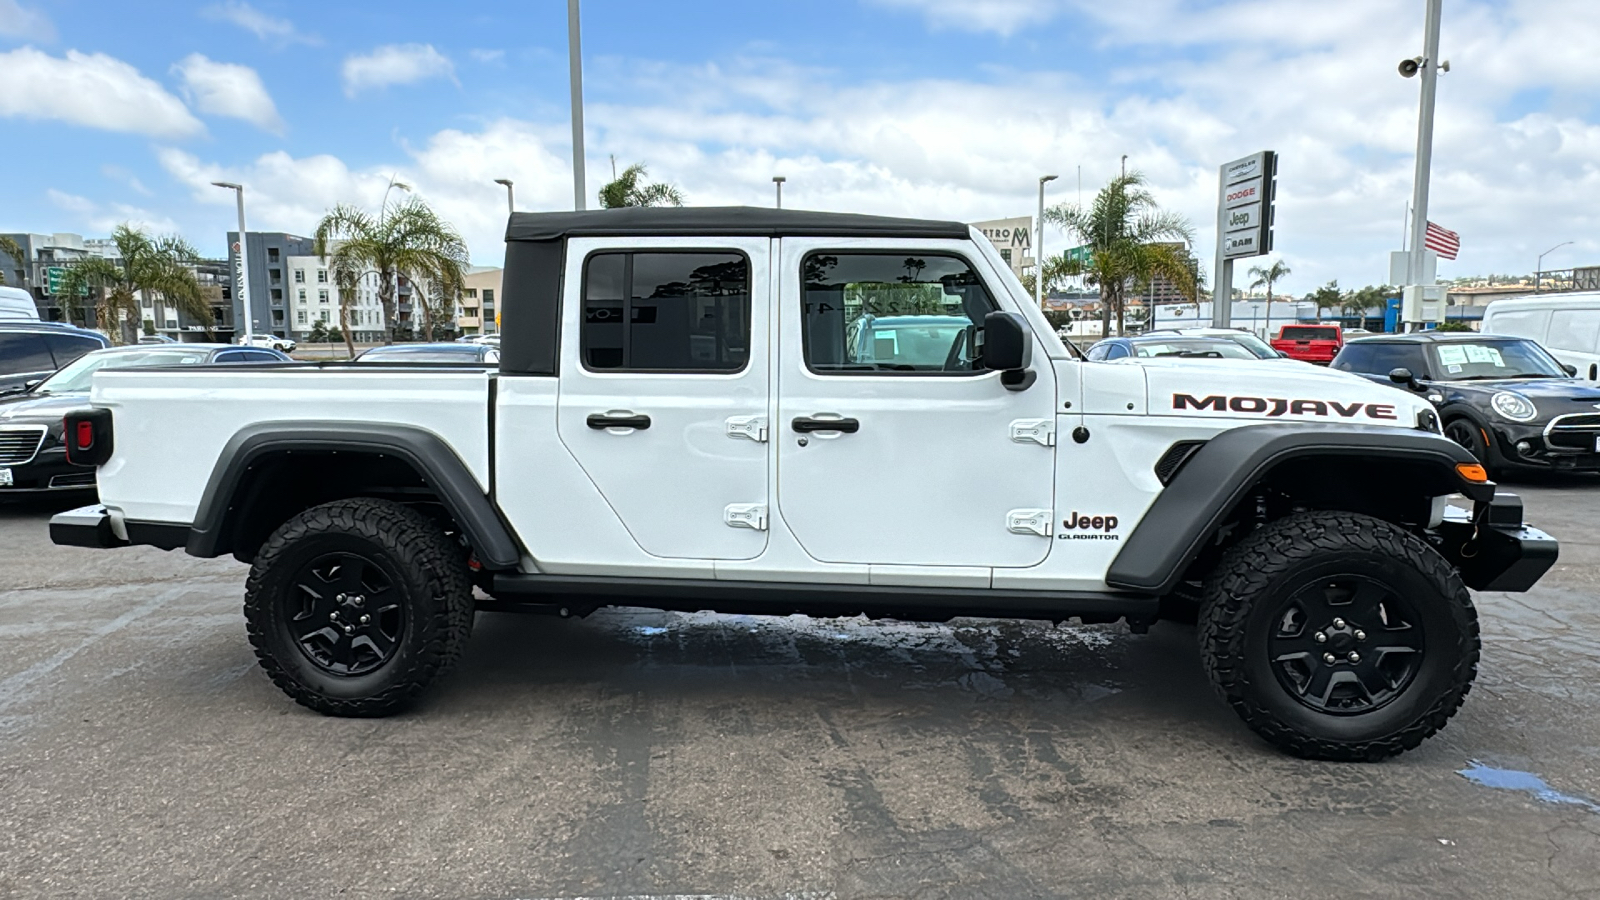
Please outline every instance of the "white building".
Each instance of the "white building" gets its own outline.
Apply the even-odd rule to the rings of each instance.
[[[341,294],[325,258],[313,256],[286,256],[288,326],[296,340],[305,341],[318,322],[327,330],[340,327]],[[383,340],[384,330],[383,310],[379,298],[379,275],[370,271],[358,280],[350,313],[350,324],[355,342],[377,342]]]
[[[1032,235],[1032,217],[1025,216],[1013,218],[970,223],[990,240],[1019,279],[1025,270],[1034,267]]]

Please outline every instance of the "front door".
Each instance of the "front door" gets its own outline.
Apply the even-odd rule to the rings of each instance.
[[[1041,562],[1050,550],[1054,460],[1054,374],[1040,346],[1034,348],[1036,382],[1023,391],[1007,390],[998,374],[976,365],[984,316],[997,308],[986,263],[963,241],[949,241],[907,252],[886,241],[781,240],[778,413],[771,429],[778,457],[778,506],[785,524],[808,554],[823,562],[915,566],[1029,566]]]
[[[558,411],[559,437],[641,549],[659,557],[739,560],[757,557],[766,547],[768,476],[766,418],[769,394],[768,312],[770,239],[665,239],[643,250],[625,246],[638,240],[574,239],[567,245],[567,297],[576,283],[581,302],[565,304],[563,334],[579,336],[562,347]]]

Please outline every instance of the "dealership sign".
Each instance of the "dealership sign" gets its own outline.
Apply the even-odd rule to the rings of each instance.
[[[1277,157],[1274,151],[1265,151],[1226,163],[1219,168],[1219,213],[1218,217],[1219,255],[1223,260],[1264,255],[1272,250]]]

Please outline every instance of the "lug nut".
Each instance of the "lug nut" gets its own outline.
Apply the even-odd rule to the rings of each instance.
[[[370,623],[370,616],[366,615],[362,615],[359,619],[360,624],[364,625]]]
[[[1333,627],[1338,628],[1344,628],[1346,624],[1342,618],[1333,618],[1332,623]]]
[[[344,633],[348,636],[354,634],[354,627],[347,625],[343,629]]]
[[[1326,653],[1323,658],[1326,663],[1330,664],[1334,664],[1338,659],[1331,653]]]
[[[360,607],[364,606],[365,599],[363,595],[356,595],[351,599],[355,606]]]
[[[1358,652],[1354,651],[1350,651],[1347,656],[1348,661],[1353,664],[1359,662],[1361,658]]]
[[[342,603],[346,601],[347,594],[341,593],[336,596],[336,602]]]
[[[1325,643],[1328,639],[1326,633],[1319,631],[1313,634],[1314,641],[1318,643]]]
[[[1364,641],[1366,638],[1366,633],[1359,629],[1354,632],[1354,637],[1359,641]]]
[[[330,622],[337,622],[339,618],[338,611],[333,611],[335,612],[330,613]]]

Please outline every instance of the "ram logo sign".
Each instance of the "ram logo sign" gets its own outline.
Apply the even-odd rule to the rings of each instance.
[[[1378,420],[1398,420],[1394,405],[1357,402],[1349,403],[1311,399],[1268,398],[1263,397],[1211,395],[1199,397],[1183,393],[1173,393],[1172,409],[1180,411],[1188,409],[1261,415],[1266,417],[1297,416],[1314,416],[1328,418],[1357,418],[1363,416]]]

